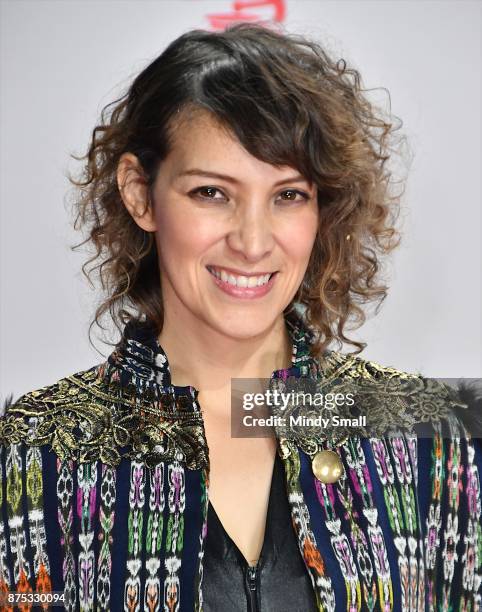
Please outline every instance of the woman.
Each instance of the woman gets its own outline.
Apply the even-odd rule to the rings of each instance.
[[[94,130],[79,191],[77,226],[86,228],[95,252],[92,258],[107,294],[94,319],[110,314],[123,336],[105,362],[11,401],[1,424],[2,516],[0,538],[0,583],[5,609],[13,609],[8,593],[25,593],[26,610],[35,593],[65,592],[64,607],[73,610],[360,610],[475,610],[481,606],[480,447],[465,425],[470,393],[327,348],[334,342],[350,342],[360,351],[366,346],[345,336],[348,321],[364,322],[362,304],[384,299],[386,288],[378,279],[379,258],[393,249],[399,239],[394,225],[400,195],[390,193],[390,173],[385,166],[396,129],[363,97],[359,73],[332,59],[317,43],[255,25],[239,24],[220,34],[194,30],[179,37],[135,79]],[[231,437],[231,379],[267,379],[274,390],[356,389],[358,415],[365,409],[379,435],[353,420],[347,430],[276,426],[272,436]],[[325,412],[291,404],[286,413],[303,417]]]

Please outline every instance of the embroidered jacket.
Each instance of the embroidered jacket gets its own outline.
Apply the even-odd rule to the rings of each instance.
[[[26,394],[10,404],[0,422],[0,593],[66,591],[68,610],[129,610],[202,611],[203,554],[206,535],[209,486],[209,456],[197,388],[172,386],[167,358],[148,324],[127,323],[121,342],[104,363],[64,378],[54,384]],[[346,470],[336,484],[322,484],[313,473],[311,458],[330,444],[325,431],[277,430],[277,450],[282,458],[293,529],[314,590],[319,610],[406,610],[481,611],[482,551],[480,474],[482,450],[479,439],[470,436],[462,415],[468,409],[459,392],[447,385],[356,357],[327,350],[323,360],[313,360],[308,351],[314,336],[295,313],[285,316],[293,344],[292,367],[272,373],[271,382],[286,386],[304,381],[311,390],[320,384],[357,384],[360,405],[368,408],[371,431],[352,432],[333,446]],[[291,408],[292,414],[314,415],[320,408]]]

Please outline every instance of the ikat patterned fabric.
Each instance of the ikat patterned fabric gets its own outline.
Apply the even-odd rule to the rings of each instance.
[[[134,320],[125,326],[123,337],[105,362],[10,401],[0,423],[0,592],[66,591],[69,610],[201,612],[204,544],[206,538],[209,491],[209,455],[196,388],[172,386],[167,358],[150,325]],[[277,438],[278,452],[283,462],[287,495],[299,551],[311,580],[319,611],[482,611],[481,440],[470,434],[462,414],[469,409],[456,390],[417,374],[409,374],[351,355],[328,350],[323,361],[310,357],[309,348],[314,336],[297,313],[284,316],[293,344],[292,366],[273,373],[272,380],[336,380],[373,382],[377,390],[372,404],[377,423],[392,435],[351,435],[336,447],[346,471],[336,484],[322,484],[313,474],[310,459],[327,445],[322,435],[302,436],[289,432]],[[417,425],[424,425],[424,434],[417,433]]]

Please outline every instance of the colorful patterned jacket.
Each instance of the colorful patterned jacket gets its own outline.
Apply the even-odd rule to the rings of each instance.
[[[0,593],[65,591],[70,610],[130,610],[201,611],[204,543],[206,538],[209,483],[209,458],[197,388],[172,386],[167,357],[147,325],[128,323],[120,342],[105,362],[9,402],[0,424]],[[313,473],[311,458],[332,444],[321,430],[308,435],[292,429],[277,435],[277,447],[285,468],[286,490],[299,549],[312,583],[319,610],[482,611],[481,440],[469,435],[467,397],[449,385],[334,351],[327,351],[323,360],[313,359],[308,352],[313,336],[297,314],[285,317],[293,343],[292,367],[274,372],[271,379],[286,385],[301,382],[327,386],[332,381],[357,385],[370,421],[378,426],[372,432],[354,433],[332,446],[343,462],[345,472],[335,484],[323,484]]]

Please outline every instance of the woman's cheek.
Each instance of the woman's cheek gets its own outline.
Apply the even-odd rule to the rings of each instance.
[[[283,237],[283,242],[287,251],[294,257],[301,260],[308,260],[315,242],[318,220],[316,215],[307,215],[296,222],[292,222],[286,225]]]

